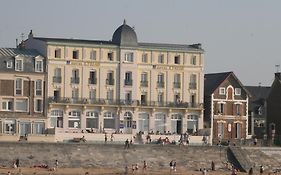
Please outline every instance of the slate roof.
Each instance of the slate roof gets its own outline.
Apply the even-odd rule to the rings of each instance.
[[[251,99],[255,100],[260,99],[266,99],[268,96],[270,92],[270,88],[272,87],[262,86],[243,86],[250,92],[251,96]]]
[[[134,46],[132,47],[138,46],[138,42],[136,33],[133,28],[132,28],[126,24],[125,19],[123,25],[119,26],[114,33],[112,38],[112,42],[118,45],[123,46]]]
[[[223,72],[221,73],[217,73],[205,74],[204,79],[204,92],[205,96],[210,96],[219,85],[230,75],[234,73],[232,72]]]
[[[35,60],[34,58],[40,55],[36,50],[32,49],[27,49],[9,48],[0,48],[0,72],[14,72],[31,73],[35,72]],[[18,56],[23,60],[23,71],[15,71],[15,57]],[[9,68],[7,67],[7,63],[10,62],[11,62],[11,67]],[[45,67],[42,68],[45,70]]]

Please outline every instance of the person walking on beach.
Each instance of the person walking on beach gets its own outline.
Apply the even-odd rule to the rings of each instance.
[[[128,149],[129,147],[129,141],[128,138],[125,142],[125,147],[123,148]]]
[[[15,161],[15,163],[17,168],[20,166],[19,163],[20,165],[19,160],[18,157]]]
[[[147,169],[147,163],[144,159],[143,166],[143,171],[144,173]]]
[[[261,164],[260,169],[260,174],[263,174],[264,170],[264,168]]]
[[[107,134],[105,132],[104,140],[105,138],[105,143],[107,143]]]
[[[113,142],[114,136],[112,132],[111,134],[111,139],[110,137],[111,141],[112,142]]]
[[[253,169],[252,166],[249,170],[248,175],[253,175]]]
[[[176,172],[176,161],[174,161],[173,168],[174,172]]]
[[[173,160],[172,160],[169,165],[170,165],[170,173],[172,173],[173,167]]]
[[[56,171],[58,168],[58,164],[59,164],[57,159],[56,161],[55,159],[55,167]]]

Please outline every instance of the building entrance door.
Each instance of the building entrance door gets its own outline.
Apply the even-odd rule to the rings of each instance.
[[[132,132],[132,113],[130,112],[126,112],[124,115],[124,133],[127,134],[131,134]]]

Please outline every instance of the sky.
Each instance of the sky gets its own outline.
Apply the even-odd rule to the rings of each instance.
[[[201,43],[205,53],[205,60],[204,73],[213,73],[230,71],[234,72],[243,85],[249,85],[258,86],[260,82],[262,86],[270,86],[274,79],[274,74],[277,70],[276,65],[281,65],[281,58],[280,54],[281,48],[281,0],[237,0],[233,1],[227,0],[138,0],[99,0],[101,1],[92,0],[1,0],[0,13],[0,47],[15,47],[17,39],[21,40],[21,33],[23,33],[25,40],[31,28],[35,36],[42,37],[53,37],[82,39],[105,40],[110,40],[114,31],[122,24],[124,19],[126,19],[127,24],[135,28],[139,42],[186,44]]]

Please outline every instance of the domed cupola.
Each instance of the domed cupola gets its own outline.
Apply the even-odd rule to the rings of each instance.
[[[136,33],[133,28],[127,25],[125,19],[124,22],[121,26],[117,28],[113,35],[112,40],[112,42],[121,46],[138,46],[137,36]]]

